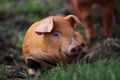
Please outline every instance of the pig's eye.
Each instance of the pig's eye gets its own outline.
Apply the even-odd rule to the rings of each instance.
[[[83,43],[80,44],[82,45],[80,46],[85,47],[85,44]]]
[[[51,35],[54,37],[59,38],[61,37],[61,33],[59,32],[55,32]]]

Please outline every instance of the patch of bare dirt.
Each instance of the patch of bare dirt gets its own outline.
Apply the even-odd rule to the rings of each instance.
[[[2,35],[1,34],[0,43],[0,65],[4,65],[5,67],[5,73],[7,78],[21,78],[26,77],[22,74],[25,73],[26,69],[26,67],[23,59],[22,52],[21,48],[18,48],[9,41],[8,38]]]
[[[93,62],[100,59],[114,59],[118,57],[120,57],[120,39],[118,38],[106,38],[108,39],[104,39],[100,41],[98,41],[92,45],[92,47],[90,51],[90,52],[87,57],[90,58],[91,61]]]

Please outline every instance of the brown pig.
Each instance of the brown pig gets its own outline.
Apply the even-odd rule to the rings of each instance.
[[[28,73],[31,74],[35,74],[42,68],[47,68],[50,66],[56,66],[58,62],[68,63],[72,63],[76,58],[81,58],[86,54],[88,50],[87,49],[87,45],[85,40],[84,39],[81,34],[80,34],[74,30],[76,24],[80,23],[80,21],[73,15],[69,15],[65,17],[55,16],[51,16],[39,21],[34,23],[28,30],[26,34],[24,39],[22,48],[24,57],[27,67]]]
[[[95,4],[97,4],[101,6],[103,19],[104,33],[105,36],[108,37],[112,36],[113,31],[112,26],[113,18],[113,14],[115,2],[115,0],[70,0],[74,11],[78,18],[81,20],[85,27],[85,31],[88,42],[91,41],[93,41],[95,37],[95,31],[93,26],[92,11],[91,7]]]

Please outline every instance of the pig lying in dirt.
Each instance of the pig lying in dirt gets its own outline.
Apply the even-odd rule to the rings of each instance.
[[[115,2],[115,0],[70,0],[76,15],[77,15],[77,17],[81,20],[85,27],[85,31],[88,42],[91,41],[93,41],[95,37],[95,31],[93,25],[92,13],[92,9],[91,9],[94,4],[97,4],[101,6],[103,19],[104,33],[104,35],[108,37],[108,36],[112,36],[113,31],[112,26],[113,18],[113,14]]]
[[[86,54],[88,50],[87,51],[87,46],[86,42],[82,36],[82,35],[75,31],[74,32],[75,25],[80,23],[80,21],[73,15],[69,15],[65,17],[55,16],[51,16],[44,19],[40,21],[34,23],[28,30],[26,34],[24,39],[22,48],[24,57],[27,67],[28,73],[31,74],[35,74],[42,68],[48,68],[51,66],[56,66],[58,62],[68,63],[72,63],[77,57],[77,59],[80,58],[80,59]]]

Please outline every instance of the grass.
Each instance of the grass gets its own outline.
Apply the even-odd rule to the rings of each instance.
[[[56,0],[56,3],[51,2],[48,0],[48,5],[50,10],[54,11],[60,8],[61,8],[62,3],[61,0]]]
[[[21,47],[23,42],[23,38],[25,38],[23,36],[25,35],[25,31],[27,30],[21,31],[17,31],[19,30],[14,31],[16,30],[11,30],[13,34],[13,37],[11,38],[11,42],[17,46],[17,47]]]
[[[3,32],[5,28],[0,24],[0,33],[2,30]]]
[[[66,64],[66,65],[61,63],[56,67],[55,67],[52,69],[43,73],[41,77],[41,78],[41,80],[120,80],[120,57],[117,57],[119,58],[109,60],[105,59],[103,60],[99,60],[93,63],[87,63],[85,60],[79,61],[75,64],[74,65]],[[6,66],[2,65],[0,67],[0,80],[7,80],[7,78],[5,74],[5,67]],[[27,75],[26,80],[36,80],[40,79],[40,78],[36,77],[34,78],[30,78],[30,76],[25,73],[26,77]]]
[[[114,25],[114,28],[113,29],[117,37],[120,37],[120,26],[119,28],[120,25]]]
[[[16,9],[18,15],[19,14],[20,16],[20,13],[25,13],[26,17],[34,19],[40,19],[46,16],[47,14],[48,16],[48,12],[47,8],[46,8],[43,6],[39,4],[37,4],[34,0],[30,0],[26,3],[19,3]]]
[[[120,80],[120,65],[119,60],[120,62],[120,58],[119,58],[115,60],[99,60],[96,62],[91,64],[89,63],[83,62],[79,62],[75,65],[67,65],[66,67],[63,65],[60,66],[55,68],[56,69],[53,69],[48,72],[43,74],[42,77],[43,80]]]
[[[0,80],[7,80],[7,78],[5,74],[5,66],[4,65],[0,65]]]
[[[49,15],[49,11],[54,11],[60,8],[62,4],[62,1],[60,0],[56,0],[54,3],[49,1],[49,0],[48,1],[48,2],[47,6],[45,6],[41,5],[34,0],[29,0],[26,2],[23,1],[25,0],[21,1],[11,0],[12,1],[6,0],[2,1],[0,0],[1,4],[0,2],[0,11],[3,12],[8,12],[8,14],[9,16],[9,13],[13,13],[17,15],[17,16],[21,16],[22,14],[26,16],[27,18],[34,19],[41,19]]]
[[[52,69],[49,71],[44,72],[41,77],[42,80],[120,80],[120,57],[116,59],[106,60],[108,59],[100,60],[99,60],[93,63],[86,63],[86,61],[82,60],[84,61],[79,61],[77,64],[73,65],[68,64],[64,65],[65,64],[59,64],[58,67],[56,67]],[[27,78],[27,80],[31,80],[34,78],[29,78],[31,77]],[[35,77],[34,79],[39,79]]]

